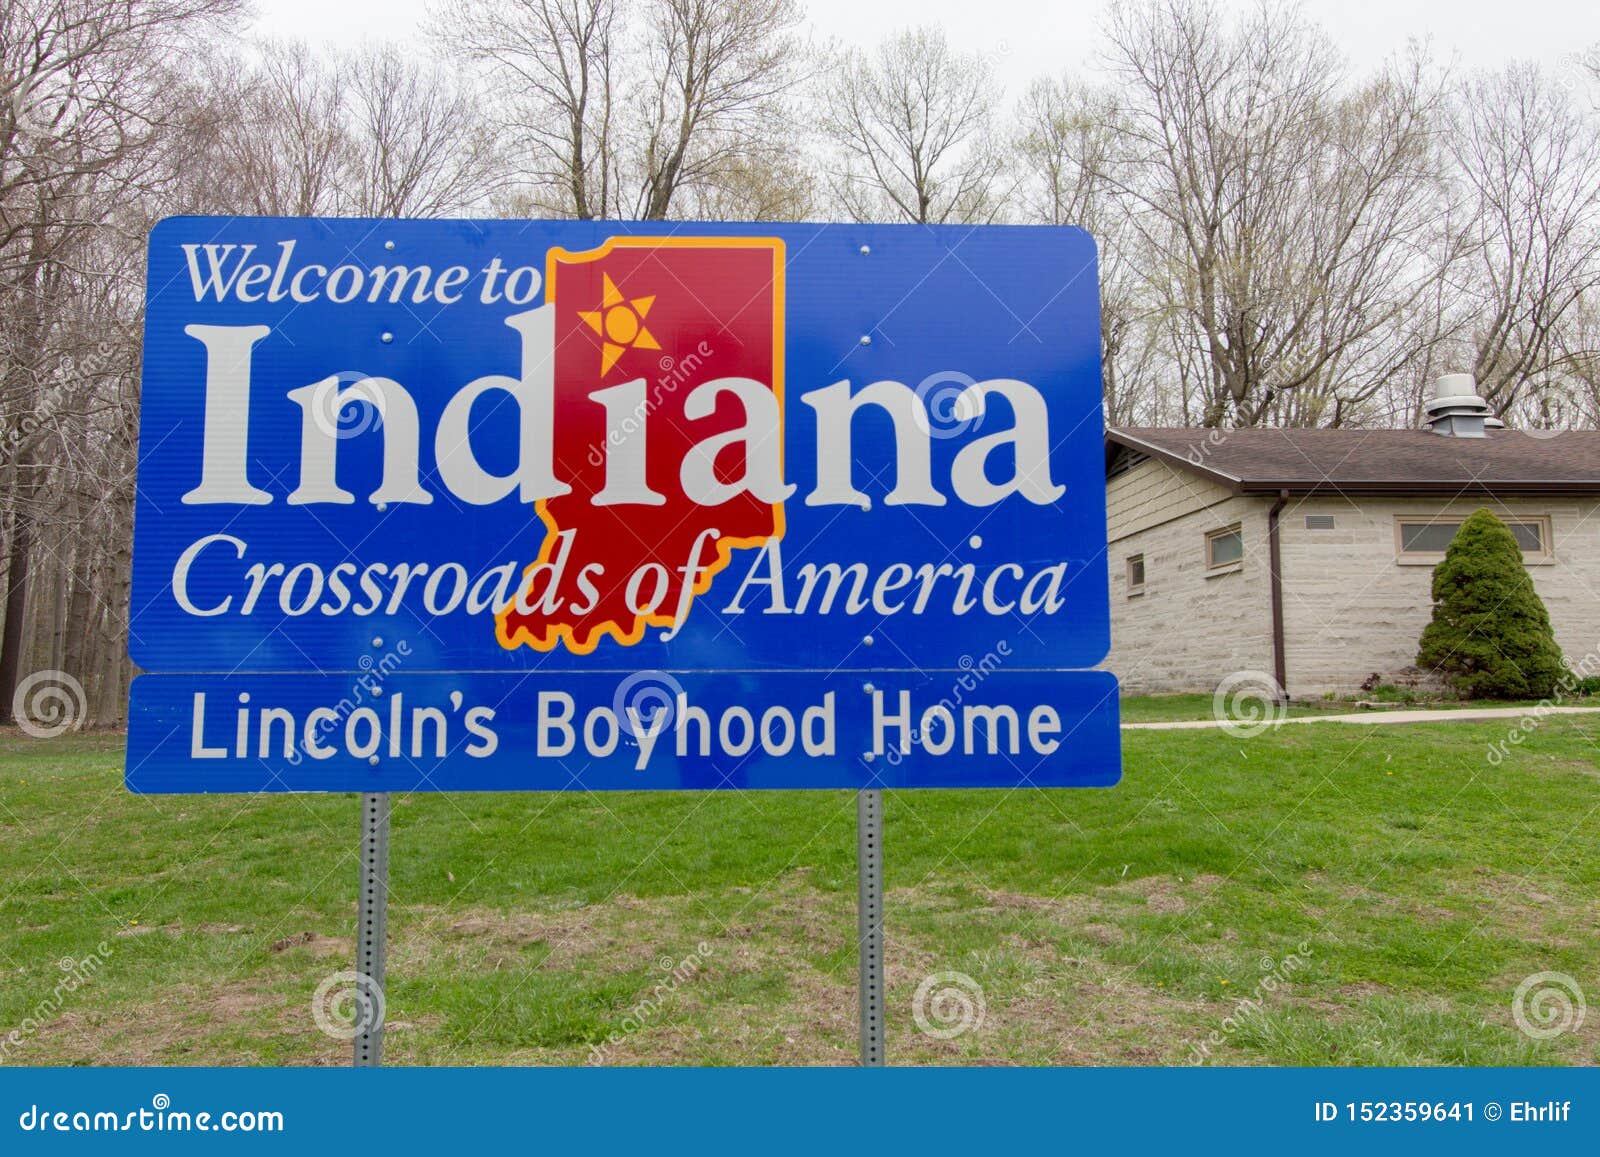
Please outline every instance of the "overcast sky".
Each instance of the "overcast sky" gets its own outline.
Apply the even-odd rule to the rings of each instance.
[[[1593,0],[1305,0],[1304,9],[1324,26],[1352,60],[1361,65],[1377,64],[1414,38],[1431,40],[1437,56],[1469,67],[1492,66],[1513,58],[1532,58],[1557,66],[1567,55],[1600,41],[1600,4]],[[1090,62],[1098,46],[1096,25],[1109,0],[811,0],[806,4],[813,32],[821,38],[871,45],[896,29],[918,23],[942,25],[953,40],[989,56],[1013,95],[1035,76]],[[296,36],[314,43],[353,45],[370,38],[413,39],[428,4],[422,0],[256,0],[261,32]],[[1243,8],[1250,0],[1227,0]]]

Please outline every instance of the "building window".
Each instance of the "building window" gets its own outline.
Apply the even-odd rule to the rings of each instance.
[[[1335,516],[1328,514],[1312,514],[1305,517],[1305,529],[1310,530],[1332,530],[1336,528]]]
[[[1460,517],[1431,519],[1415,518],[1399,518],[1396,522],[1397,559],[1402,563],[1434,565],[1441,560],[1463,521]],[[1540,563],[1554,560],[1550,520],[1547,515],[1504,520],[1522,550],[1525,562]]]
[[[1129,597],[1143,594],[1145,589],[1145,559],[1143,553],[1126,558],[1126,571],[1127,593]]]
[[[1243,553],[1242,530],[1238,523],[1229,527],[1209,532],[1205,538],[1205,561],[1207,571],[1220,572],[1236,569],[1242,565]]]

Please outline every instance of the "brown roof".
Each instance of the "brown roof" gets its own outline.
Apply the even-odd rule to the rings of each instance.
[[[1443,436],[1429,430],[1265,428],[1222,430],[1124,427],[1107,430],[1107,465],[1127,451],[1148,455],[1206,476],[1240,493],[1452,494],[1600,493],[1600,431],[1589,430],[1549,433],[1497,430],[1480,439]]]

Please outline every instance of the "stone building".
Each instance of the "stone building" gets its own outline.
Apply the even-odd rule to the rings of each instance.
[[[1291,698],[1356,691],[1374,675],[1381,681],[1411,678],[1419,637],[1431,614],[1431,573],[1463,518],[1485,506],[1510,525],[1568,660],[1593,671],[1600,653],[1600,431],[1534,432],[1508,430],[1488,413],[1467,375],[1450,375],[1439,382],[1424,429],[1110,429],[1106,449],[1112,652],[1105,666],[1117,674],[1126,694],[1206,691],[1239,672],[1269,673]]]

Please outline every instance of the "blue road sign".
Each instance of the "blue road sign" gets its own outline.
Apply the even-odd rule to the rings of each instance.
[[[796,700],[841,672],[897,671],[938,684],[1003,651],[1004,673],[1038,672],[1037,688],[1089,686],[1041,674],[1093,667],[1109,649],[1097,281],[1093,242],[1079,229],[174,217],[156,227],[150,249],[130,652],[139,667],[165,673],[330,675],[302,684],[326,692],[403,646],[403,672],[610,673],[610,684],[637,670],[735,673],[714,688]],[[176,749],[147,731],[174,683],[143,677],[133,697],[134,748],[156,763]],[[130,784],[213,790],[248,779],[214,761],[190,759],[171,775],[130,771]],[[285,781],[375,791],[341,756]],[[795,759],[784,786],[854,784],[840,763]],[[456,784],[550,786],[555,776],[500,770]],[[708,786],[716,763],[661,776]]]
[[[905,787],[1082,787],[1114,784],[1119,775],[1116,682],[1105,672],[1028,672],[976,667],[966,672],[875,672],[870,676],[797,672],[580,674],[367,672],[319,675],[142,675],[133,684],[127,784],[135,792],[734,789]]]

